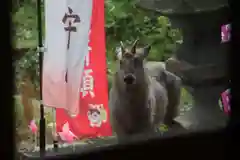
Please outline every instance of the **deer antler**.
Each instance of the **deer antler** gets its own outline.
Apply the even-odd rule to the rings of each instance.
[[[124,52],[125,48],[123,42],[121,41],[120,40],[121,52]]]
[[[136,52],[136,47],[139,40],[138,37],[134,42],[132,46],[131,53],[135,54]]]

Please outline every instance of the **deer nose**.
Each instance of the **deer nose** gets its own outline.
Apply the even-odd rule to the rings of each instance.
[[[126,84],[133,84],[135,82],[136,78],[133,74],[128,74],[124,76],[124,79],[123,79]]]

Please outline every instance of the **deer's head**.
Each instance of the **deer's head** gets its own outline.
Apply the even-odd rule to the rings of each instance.
[[[118,61],[118,65],[117,74],[119,80],[122,80],[123,83],[127,85],[131,85],[136,84],[144,79],[144,69],[143,64],[144,60],[148,55],[151,47],[149,46],[144,47],[139,50],[136,49],[138,41],[138,40],[139,39],[135,40],[130,49],[126,48],[122,42],[120,42],[120,46],[118,50],[116,52],[116,57]]]

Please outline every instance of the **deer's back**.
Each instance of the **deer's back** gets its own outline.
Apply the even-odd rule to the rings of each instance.
[[[152,108],[152,115],[153,123],[156,125],[163,123],[165,115],[167,110],[168,100],[167,91],[164,86],[159,83],[156,79],[151,77],[151,82],[149,88],[150,92],[149,93],[149,100],[151,100],[150,108]]]
[[[181,80],[179,77],[172,73],[166,70],[163,62],[147,62],[145,66],[151,76],[155,78],[161,85],[163,85],[166,90],[168,98],[168,102],[167,111],[165,118],[165,122],[168,124],[171,124],[171,121],[176,117],[179,115],[179,108],[181,93]]]
[[[157,79],[157,77],[159,77],[162,73],[163,71],[164,73],[165,68],[165,64],[166,63],[162,62],[149,61],[145,63],[145,69],[148,71],[148,75]]]

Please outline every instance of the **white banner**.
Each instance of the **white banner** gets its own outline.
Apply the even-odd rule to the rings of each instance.
[[[46,33],[46,38],[45,42],[46,52],[44,55],[43,66],[43,78],[42,76],[43,83],[42,88],[43,86],[43,104],[50,107],[59,108],[64,108],[69,112],[71,116],[77,115],[79,111],[80,89],[81,79],[84,67],[84,59],[88,52],[88,46],[89,32],[91,20],[92,8],[92,0],[45,0],[45,11]]]

